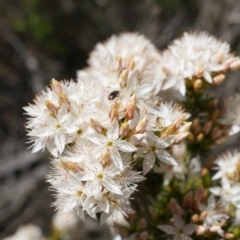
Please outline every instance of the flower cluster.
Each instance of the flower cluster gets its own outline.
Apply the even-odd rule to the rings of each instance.
[[[102,223],[110,217],[120,211],[124,214],[132,212],[128,202],[129,197],[136,189],[136,183],[145,179],[139,172],[132,169],[137,156],[142,159],[142,167],[144,175],[151,170],[157,159],[171,165],[176,165],[176,162],[166,149],[172,145],[180,142],[187,137],[190,123],[186,121],[189,116],[180,106],[164,102],[160,103],[157,89],[160,81],[152,77],[148,72],[158,53],[154,46],[142,36],[133,34],[125,34],[112,38],[104,45],[97,45],[96,50],[92,53],[89,61],[92,65],[85,71],[79,71],[77,82],[71,81],[59,82],[53,79],[50,86],[34,100],[34,104],[24,108],[30,117],[26,127],[33,147],[33,152],[47,148],[53,156],[53,166],[52,173],[48,176],[48,180],[57,193],[55,206],[61,211],[65,212],[75,208],[83,220],[85,211],[95,219],[98,212],[102,212]]]
[[[240,67],[240,59],[231,53],[229,45],[205,33],[185,33],[182,38],[175,40],[163,53],[159,52],[153,44],[143,36],[135,33],[125,33],[111,38],[104,43],[98,43],[90,55],[87,69],[77,71],[77,81],[60,81],[52,80],[49,87],[35,98],[34,103],[24,108],[28,117],[26,127],[33,152],[48,149],[51,154],[52,169],[47,178],[56,196],[55,206],[61,213],[75,210],[80,218],[84,220],[86,214],[96,219],[101,215],[100,220],[101,224],[108,222],[125,221],[125,216],[134,217],[134,209],[147,213],[159,230],[174,236],[174,239],[191,239],[190,235],[195,234],[199,236],[207,235],[213,238],[215,233],[223,237],[232,235],[221,228],[226,225],[229,217],[228,211],[230,207],[240,208],[239,165],[239,153],[222,155],[216,162],[218,172],[213,176],[213,180],[221,179],[221,187],[210,187],[207,181],[208,171],[202,167],[201,157],[197,154],[204,155],[203,150],[209,150],[212,146],[225,140],[230,128],[239,129],[240,124],[234,106],[239,100],[239,96],[225,107],[225,116],[219,120],[220,112],[215,100],[204,96],[204,92],[208,87],[220,84],[225,78],[225,73]],[[148,239],[149,234],[146,219],[140,230],[134,225],[140,232],[135,234],[136,239]],[[162,213],[165,219],[172,219],[174,226],[166,225],[159,221]],[[175,101],[179,98],[174,93],[180,94],[185,102],[167,102],[170,96]],[[156,201],[156,209],[152,205],[148,213],[148,204]],[[140,199],[130,201],[131,194]],[[176,199],[182,197],[181,205]],[[213,195],[220,197],[218,202]],[[145,200],[142,196],[147,191]],[[212,193],[209,197],[207,189]]]

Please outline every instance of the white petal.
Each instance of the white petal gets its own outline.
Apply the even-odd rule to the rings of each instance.
[[[222,188],[220,187],[213,187],[209,188],[209,191],[213,194],[219,196],[221,195]]]
[[[58,155],[58,151],[54,143],[53,139],[48,139],[46,142],[46,146],[50,153],[55,157],[59,156]]]
[[[229,133],[229,135],[233,135],[239,132],[240,130],[240,126],[236,125],[233,125],[230,130]]]
[[[57,133],[55,136],[54,141],[55,139],[55,143],[59,153],[61,154],[63,151],[65,147],[65,138],[64,134],[60,133]]]
[[[156,146],[158,149],[162,149],[167,147],[173,143],[176,138],[176,136],[171,135],[165,138],[156,138]]]
[[[103,135],[95,133],[93,134],[86,134],[85,137],[90,141],[95,144],[100,145],[102,145],[106,140],[106,139]]]
[[[85,201],[84,203],[83,210],[87,210],[91,208],[94,204],[95,202],[93,198],[92,197],[88,197]]]
[[[196,229],[196,225],[194,224],[190,223],[188,224],[183,228],[183,232],[189,235],[191,235]]]
[[[76,174],[76,177],[80,180],[84,181],[93,180],[95,177],[95,173],[93,172],[80,172]]]
[[[182,218],[177,215],[174,215],[174,224],[178,229],[182,229],[183,228],[185,224],[183,220],[181,219]]]
[[[66,120],[67,116],[68,118],[68,113],[67,108],[65,104],[64,103],[58,111],[58,116],[57,117],[61,124],[62,123]]]
[[[108,219],[110,215],[104,212],[102,212],[100,220],[100,225],[102,226]]]
[[[80,218],[81,219],[84,221],[85,221],[85,215],[83,211],[82,207],[78,207],[77,210],[77,214]]]
[[[174,226],[168,225],[161,225],[157,226],[157,227],[166,233],[170,234],[174,234],[178,231],[177,230]]]
[[[107,213],[109,213],[109,203],[106,198],[103,198],[102,200],[98,202],[98,205],[101,210]]]
[[[203,74],[204,79],[208,82],[211,83],[212,83],[212,78],[209,72],[208,71],[204,71]]]
[[[137,148],[130,143],[124,140],[119,140],[117,141],[116,141],[114,145],[120,150],[122,150],[124,152],[132,152],[137,150]]]
[[[103,186],[104,186],[111,192],[117,194],[122,195],[122,192],[119,187],[113,180],[109,179],[106,179],[102,181]]]
[[[157,150],[156,153],[157,158],[161,161],[167,164],[174,165],[178,165],[174,158],[166,151],[164,150]]]
[[[42,149],[44,149],[45,145],[43,141],[35,141],[34,145],[33,146],[32,153],[34,153],[40,151]]]
[[[144,159],[143,162],[143,175],[146,175],[152,168],[155,162],[155,160],[156,158],[154,153],[152,152],[150,152],[146,154]]]
[[[75,201],[67,201],[67,203],[66,203],[61,211],[62,212],[67,212],[71,210],[75,207],[76,207],[77,202]]]
[[[116,120],[115,118],[107,131],[107,138],[110,140],[117,140],[119,135],[119,126],[117,118]]]
[[[119,153],[117,149],[113,148],[110,149],[110,154],[111,158],[114,163],[115,166],[122,170],[123,170],[123,164],[120,153]]]

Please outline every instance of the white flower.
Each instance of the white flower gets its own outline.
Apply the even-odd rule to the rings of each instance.
[[[170,225],[160,225],[157,227],[169,235],[173,235],[173,240],[189,240],[193,239],[188,235],[190,235],[195,232],[196,228],[196,225],[191,223],[190,223],[186,225],[182,219],[179,216],[175,215],[174,216],[174,226]]]
[[[93,158],[89,159],[84,170],[85,171],[80,172],[76,174],[77,178],[81,180],[82,181],[86,181],[88,182],[87,187],[89,191],[95,192],[95,194],[97,194],[102,191],[103,186],[104,187],[109,191],[113,193],[122,195],[122,192],[120,188],[117,183],[117,181],[113,180],[117,175],[121,173],[121,170],[113,165],[103,167],[98,160]]]
[[[147,131],[146,135],[146,139],[147,145],[144,147],[139,148],[145,153],[145,154],[143,162],[143,173],[144,175],[148,172],[150,171],[154,164],[156,159],[156,157],[161,161],[168,164],[173,165],[177,165],[176,161],[175,161],[169,153],[165,150],[164,149],[171,145],[175,139],[175,136],[170,135],[170,136],[163,138],[157,137],[153,132],[149,131]]]
[[[57,212],[53,215],[53,219],[52,222],[54,229],[56,229],[62,233],[67,233],[75,229],[79,221],[79,216],[78,218],[76,214],[74,211],[70,211],[66,213],[61,213]]]
[[[158,167],[156,164],[153,168],[154,172],[163,174],[164,182],[163,180],[164,185],[168,185],[171,180],[171,179],[175,178],[177,180],[183,180],[187,177],[188,178],[198,178],[201,170],[201,166],[199,157],[196,157],[192,159],[190,159],[187,157],[184,158],[183,157],[179,158],[175,158],[177,165],[171,165],[163,163],[160,163]],[[173,148],[178,147],[178,145],[174,145]]]
[[[204,216],[202,220],[203,220],[203,226],[208,229],[211,227],[215,226],[219,226],[221,227],[226,222],[229,217],[225,212],[223,207],[221,204],[221,202],[216,202],[214,195],[213,194],[209,196],[207,203],[207,205],[199,204],[199,209],[204,213],[203,216]]]
[[[136,190],[135,187],[129,187],[124,190],[122,195],[116,195],[111,193],[107,196],[109,201],[110,209],[110,213],[107,213],[106,211],[101,214],[101,218],[100,221],[101,225],[107,221],[110,224],[112,224],[114,220],[115,219],[116,219],[119,214],[123,214],[123,215],[127,216],[127,214],[131,214],[134,213],[127,200],[132,193]]]
[[[118,74],[125,69],[129,69],[134,68],[140,71],[145,68],[158,57],[158,52],[154,45],[147,39],[143,36],[136,33],[124,33],[117,36],[113,36],[104,43],[98,43],[95,48],[90,54],[90,57],[88,61],[89,65],[94,68],[106,73],[114,72]],[[130,65],[134,63],[134,66]]]
[[[180,91],[182,95],[185,95],[186,90],[185,83],[185,79],[191,79],[194,77],[200,78],[204,78],[208,82],[213,84],[216,79],[212,78],[212,73],[220,73],[225,72],[228,70],[233,70],[240,66],[240,62],[239,58],[235,58],[231,52],[230,54],[230,46],[225,42],[220,41],[204,32],[198,33],[184,33],[183,37],[174,41],[162,55],[162,59],[161,61],[166,72],[167,77],[165,82],[163,85],[163,90],[173,88]]]
[[[42,232],[40,228],[32,224],[28,224],[28,225],[23,226],[19,228],[15,234],[9,237],[2,239],[5,240],[34,240],[44,240],[46,239],[42,236]]]
[[[236,151],[232,152],[234,153],[228,152],[227,152],[218,157],[218,159],[214,162],[217,166],[216,165],[213,169],[218,171],[212,178],[212,180],[216,180],[224,177],[230,179],[228,180],[237,181],[239,178],[239,173],[238,166],[240,162],[240,156],[238,152]]]
[[[84,214],[82,210],[82,206],[83,206],[85,201],[89,194],[85,189],[85,188],[80,179],[73,174],[72,173],[66,182],[56,184],[55,182],[52,186],[58,194],[57,197],[57,201],[53,204],[59,211],[64,213],[69,211],[73,209],[77,209],[77,212],[80,218],[84,220]],[[51,179],[49,179],[50,184],[51,183]]]
[[[232,125],[231,129],[230,130],[229,135],[232,135],[238,133],[240,130],[240,94],[236,94],[236,95],[229,98],[224,102],[225,108],[225,112],[223,112],[223,115],[220,121],[223,124]]]
[[[161,103],[159,107],[157,108],[157,112],[155,112],[156,115],[162,119],[162,125],[163,127],[167,127],[177,122],[178,119],[182,118],[182,121],[184,121],[190,117],[190,114],[183,111],[185,110],[176,104],[174,104],[171,102],[167,102],[165,103]]]
[[[227,178],[222,178],[221,184],[222,186],[217,187],[213,187],[209,188],[209,191],[213,194],[220,197],[223,205],[227,205],[231,203],[235,206],[235,207],[240,208],[240,183],[230,183]]]
[[[114,120],[107,130],[106,136],[96,133],[90,134],[86,136],[90,141],[98,145],[99,146],[95,149],[94,153],[98,154],[103,153],[107,151],[108,152],[109,151],[111,159],[117,167],[123,170],[123,164],[120,153],[119,151],[128,152],[132,152],[137,150],[138,149],[125,140],[120,139],[119,136],[119,125],[117,120]]]

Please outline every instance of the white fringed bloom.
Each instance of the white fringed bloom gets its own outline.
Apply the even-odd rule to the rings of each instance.
[[[177,165],[176,161],[173,158],[169,153],[165,150],[164,149],[171,145],[175,139],[175,136],[169,136],[164,138],[160,138],[156,136],[153,132],[149,131],[147,131],[145,141],[146,139],[147,144],[145,147],[141,147],[141,151],[145,152],[144,153],[143,168],[143,173],[144,175],[149,172],[154,165],[155,163],[156,158],[161,161],[168,164],[173,165]]]
[[[174,220],[173,222],[174,226],[170,225],[159,225],[158,228],[170,235],[172,235],[174,240],[189,240],[193,239],[188,235],[190,235],[195,232],[196,228],[196,225],[192,223],[185,224],[183,220],[178,215],[174,215]]]
[[[225,212],[224,208],[222,205],[221,201],[217,202],[216,203],[215,197],[212,193],[208,198],[207,205],[199,204],[199,210],[201,210],[203,214],[203,226],[207,229],[217,226],[219,227],[223,226],[229,217]]]
[[[212,169],[217,170],[218,170],[216,174],[212,177],[212,180],[216,180],[222,178],[227,178],[231,181],[238,181],[239,179],[239,170],[240,158],[240,154],[236,151],[232,152],[234,153],[228,152],[227,152],[218,157],[215,161],[216,166]]]
[[[45,240],[45,238],[43,237],[41,229],[37,226],[32,224],[27,224],[29,225],[21,226],[14,235],[4,238],[3,240],[37,240]]]
[[[221,181],[221,186],[218,186],[209,188],[209,191],[216,196],[219,196],[222,202],[223,206],[229,206],[229,204],[233,204],[236,208],[240,208],[240,183],[230,183],[227,178],[222,178]]]
[[[185,85],[185,80],[194,78],[204,78],[208,82],[212,84],[218,84],[219,79],[225,77],[221,75],[215,78],[211,77],[213,73],[221,73],[238,68],[240,65],[240,59],[234,56],[230,51],[230,46],[225,42],[219,40],[212,36],[211,36],[204,32],[198,33],[184,33],[182,38],[175,40],[162,55],[161,62],[165,71],[167,75],[166,81],[163,86],[163,90],[165,89],[174,88],[175,90],[179,90],[182,95],[185,95],[186,88]]]
[[[136,33],[123,33],[118,36],[114,35],[104,43],[98,43],[95,48],[90,54],[88,62],[90,66],[100,71],[107,73],[114,72],[119,73],[125,69],[129,69],[133,68],[137,69],[141,72],[145,67],[149,65],[158,58],[158,51],[152,43],[148,39],[141,35]],[[134,66],[131,65],[134,63]]]
[[[240,130],[240,94],[236,94],[236,95],[229,98],[224,102],[225,110],[222,115],[223,115],[220,121],[223,124],[230,125],[231,127],[230,132],[229,130],[229,135],[232,135],[238,133]]]

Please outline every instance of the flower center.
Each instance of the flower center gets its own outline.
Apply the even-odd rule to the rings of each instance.
[[[77,191],[77,196],[79,196],[79,198],[82,194],[82,191],[78,190],[80,191]]]
[[[150,146],[151,151],[155,152],[156,151],[156,147],[154,146]]]
[[[103,174],[101,173],[100,172],[97,176],[98,179],[103,179]]]

